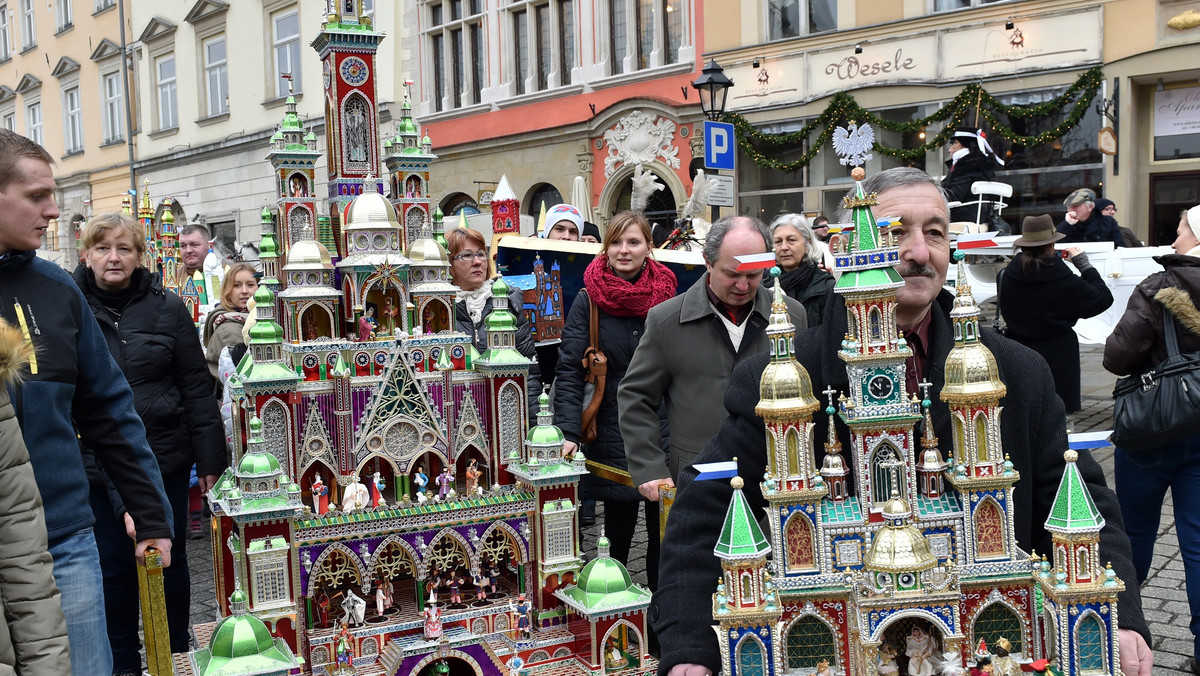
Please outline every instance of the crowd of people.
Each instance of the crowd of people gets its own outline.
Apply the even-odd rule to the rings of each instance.
[[[258,281],[252,265],[232,265],[224,273],[219,302],[198,331],[182,302],[141,264],[146,244],[141,224],[124,214],[100,214],[85,224],[82,262],[72,276],[34,255],[49,222],[55,218],[53,159],[37,143],[0,129],[0,281],[7,291],[0,320],[0,473],[12,488],[0,496],[0,570],[16,564],[26,571],[19,581],[0,573],[0,594],[29,602],[5,617],[11,631],[0,633],[0,662],[26,674],[140,674],[139,634],[126,609],[136,595],[135,566],[152,547],[162,554],[172,652],[188,650],[190,591],[186,561],[189,483],[206,492],[228,464],[228,428],[222,432],[222,382],[244,355]],[[829,219],[782,213],[769,225],[743,215],[713,222],[703,245],[704,274],[682,293],[671,269],[655,259],[650,224],[642,213],[613,214],[603,232],[569,204],[549,208],[541,238],[598,242],[551,360],[534,348],[528,317],[517,311],[518,351],[530,360],[529,409],[551,383],[554,420],[567,439],[564,448],[628,474],[629,484],[587,474],[582,487],[584,502],[601,503],[612,556],[628,565],[639,514],[649,531],[645,568],[654,596],[649,618],[661,651],[661,673],[689,676],[717,672],[721,655],[708,621],[719,564],[711,554],[732,489],[725,482],[696,482],[695,462],[736,460],[751,504],[761,512],[766,447],[762,420],[755,414],[760,376],[767,362],[772,283],[779,284],[796,334],[796,359],[809,371],[814,391],[849,389],[838,350],[848,329],[832,270]],[[1063,463],[1068,415],[1080,408],[1080,363],[1074,322],[1107,309],[1114,299],[1084,253],[1070,246],[1060,258],[1055,244],[1110,241],[1119,246],[1139,244],[1116,225],[1114,204],[1083,188],[1068,196],[1062,223],[1047,215],[1024,219],[1016,254],[997,282],[1008,334],[983,333],[1009,391],[1002,426],[1006,449],[1022,478],[1013,516],[1014,537],[1024,549],[1050,550],[1044,523]],[[896,320],[914,353],[907,366],[910,391],[927,378],[936,392],[944,383],[940,367],[953,344],[947,276],[955,215],[947,198],[1002,164],[978,130],[956,130],[945,181],[913,168],[873,173],[863,188],[877,196],[876,214],[896,217],[889,236],[899,247]],[[1120,597],[1120,656],[1125,674],[1147,675],[1153,661],[1137,583],[1148,575],[1164,492],[1172,488],[1196,635],[1200,633],[1200,521],[1188,498],[1200,465],[1200,439],[1189,438],[1150,454],[1118,451],[1115,494],[1090,454],[1080,453],[1078,466],[1106,523],[1100,539],[1104,557],[1127,584]],[[1158,258],[1166,270],[1140,284],[1105,350],[1104,367],[1121,375],[1151,369],[1164,355],[1161,307],[1165,305],[1181,325],[1185,349],[1200,350],[1200,212],[1200,205],[1181,215],[1174,254]],[[485,319],[502,292],[513,309],[522,307],[520,291],[494,278],[486,238],[464,227],[446,233],[452,283],[457,289],[454,325],[486,351]],[[196,227],[180,233],[181,276],[201,269],[209,235]],[[589,389],[589,354],[601,349],[608,363],[604,387]],[[949,409],[935,398],[930,418],[939,439],[951,439]],[[773,282],[743,259],[772,253],[781,272]],[[670,490],[676,497],[665,533],[658,533],[660,500]],[[598,398],[593,429],[583,426],[584,412]],[[816,438],[830,432],[818,416]],[[844,426],[832,432],[850,443]]]

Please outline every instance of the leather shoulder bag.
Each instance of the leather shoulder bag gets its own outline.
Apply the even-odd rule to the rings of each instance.
[[[1114,392],[1114,430],[1110,440],[1117,446],[1127,451],[1140,452],[1153,451],[1173,442],[1200,433],[1200,353],[1180,353],[1177,323],[1167,308],[1163,306],[1163,329],[1168,356],[1153,369],[1141,374],[1118,379]]]
[[[585,403],[582,410],[581,425],[581,442],[585,444],[593,442],[597,435],[597,415],[604,396],[607,373],[607,359],[599,345],[599,313],[597,305],[588,298],[585,291],[581,291],[579,295],[589,303],[589,346],[582,357],[582,365],[586,373],[585,382]],[[587,390],[591,390],[591,398],[587,397]]]

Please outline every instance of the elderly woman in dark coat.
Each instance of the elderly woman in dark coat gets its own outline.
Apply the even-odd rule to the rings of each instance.
[[[625,449],[618,422],[617,391],[642,336],[647,313],[654,306],[674,296],[677,284],[674,273],[650,257],[652,243],[650,223],[641,213],[626,211],[612,217],[599,253],[584,272],[585,291],[577,296],[565,321],[555,389],[555,422],[568,440],[563,449],[573,452],[581,442],[585,371],[582,360],[590,342],[591,303],[596,303],[599,349],[607,356],[607,379],[596,421],[596,439],[585,447],[588,458],[619,469],[627,469]],[[657,588],[658,532],[658,503],[646,500],[634,489],[590,474],[584,476],[587,494],[604,504],[605,533],[611,544],[611,556],[627,565],[639,507],[643,508],[648,531],[646,570],[650,589]]]
[[[777,262],[782,271],[778,281],[787,295],[803,304],[810,328],[821,324],[826,300],[836,281],[831,274],[820,267],[822,255],[813,232],[804,216],[797,214],[782,214],[773,221],[770,229]],[[765,283],[769,286],[774,280]]]
[[[1056,390],[1069,415],[1081,409],[1080,379],[1081,375],[1078,339],[1073,329],[1078,320],[1098,315],[1112,305],[1113,297],[1097,270],[1089,262],[1085,253],[1074,247],[1065,249],[1069,261],[1080,271],[1077,277],[1056,253],[1054,243],[1066,236],[1056,231],[1051,217],[1044,215],[1024,218],[1021,236],[1014,244],[1022,250],[1001,273],[999,284],[999,308],[1007,324],[1009,337],[1040,353],[1049,364]]]

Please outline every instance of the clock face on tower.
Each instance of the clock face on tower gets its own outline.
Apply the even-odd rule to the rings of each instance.
[[[879,374],[870,378],[867,385],[867,393],[873,399],[880,401],[888,399],[892,394],[894,390],[894,384],[891,378],[884,374]]]
[[[343,60],[339,69],[341,79],[350,86],[360,86],[365,82],[368,76],[369,72],[368,66],[364,60],[355,56],[350,56]]]

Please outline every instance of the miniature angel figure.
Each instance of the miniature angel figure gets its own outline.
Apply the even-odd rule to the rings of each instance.
[[[816,676],[833,676],[833,672],[828,659],[822,658],[817,664]]]
[[[343,620],[343,624],[348,624],[354,626],[360,626],[363,622],[365,614],[366,601],[356,595],[352,589],[346,591],[346,596],[341,605],[344,612]]]
[[[481,493],[479,486],[479,479],[482,473],[477,466],[477,461],[472,458],[465,472],[466,478],[466,495],[471,496]]]
[[[354,658],[353,649],[353,641],[348,629],[347,623],[343,621],[335,643],[336,649],[336,661],[339,669],[350,669]]]
[[[451,490],[453,478],[450,472],[450,466],[448,465],[443,468],[442,473],[438,476],[436,480],[439,486],[438,495],[440,501],[445,501]]]
[[[442,635],[442,630],[441,611],[435,600],[431,598],[423,611],[424,623],[424,637],[431,640],[440,638]]]
[[[425,473],[423,465],[418,465],[415,473],[413,476],[413,482],[416,486],[418,497],[424,496],[428,482],[428,477]]]
[[[906,639],[906,654],[909,658],[908,676],[931,676],[934,672],[934,663],[933,658],[935,651],[933,642],[928,634],[919,626],[914,626],[911,633]]]
[[[896,659],[898,653],[895,647],[889,643],[884,643],[879,650],[879,664],[877,670],[878,676],[897,676],[899,670]]]

